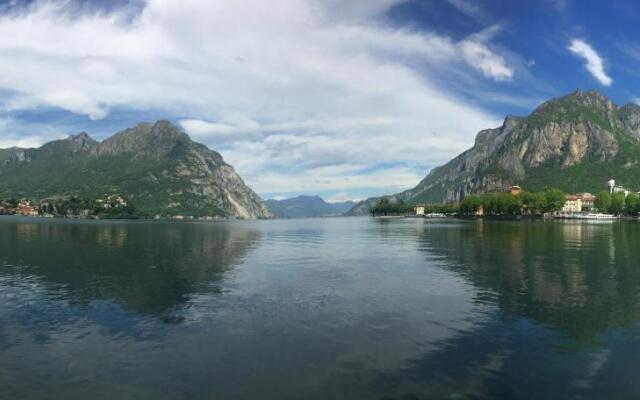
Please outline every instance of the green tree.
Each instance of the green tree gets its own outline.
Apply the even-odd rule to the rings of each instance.
[[[544,191],[544,195],[546,204],[545,205],[545,212],[552,212],[561,210],[565,203],[565,198],[566,196],[564,192],[558,189],[551,188]]]
[[[547,207],[546,198],[544,193],[540,192],[524,192],[522,196],[523,205],[532,213],[537,214],[543,212]]]
[[[522,200],[522,196],[514,196],[509,193],[506,193],[509,197],[506,202],[507,206],[506,207],[506,213],[512,215],[520,215],[522,212],[523,204]]]
[[[491,193],[484,196],[483,202],[485,206],[485,212],[488,214],[497,215],[502,214],[504,207],[500,198],[499,193]]]
[[[486,195],[483,202],[487,213],[495,215],[517,215],[521,213],[522,209],[522,201],[520,196],[514,196],[509,193],[497,192],[499,193],[493,193]]]
[[[626,197],[625,202],[625,211],[629,214],[636,214],[638,211],[639,198],[637,194],[633,193],[631,193]]]
[[[386,215],[386,214],[389,210],[390,203],[389,202],[388,198],[382,198],[374,205],[369,209],[370,214],[375,216],[376,215]]]
[[[625,193],[621,192],[620,192],[612,194],[611,196],[611,200],[609,208],[609,212],[616,215],[620,214],[624,210],[625,202]]]
[[[470,194],[465,197],[460,204],[459,208],[462,214],[475,214],[482,206],[482,199],[479,195]]]
[[[375,215],[400,215],[408,213],[412,211],[414,206],[410,204],[408,204],[401,200],[397,202],[391,202],[388,198],[384,198],[380,200],[374,206],[369,209],[370,214]]]
[[[608,211],[611,204],[611,197],[609,193],[609,192],[603,190],[597,193],[595,198],[594,205],[600,212],[606,212]]]

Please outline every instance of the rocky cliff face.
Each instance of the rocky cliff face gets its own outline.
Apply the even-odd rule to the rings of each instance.
[[[619,108],[605,96],[593,91],[577,91],[569,95],[542,103],[529,117],[508,116],[500,127],[479,132],[473,147],[442,166],[434,169],[413,189],[389,197],[393,199],[414,202],[457,202],[470,193],[483,193],[506,189],[512,185],[518,184],[529,190],[538,190],[553,186],[568,191],[598,191],[605,181],[613,177],[626,186],[640,188],[640,107],[632,103]],[[364,214],[377,199],[370,199],[356,206],[350,214]]]
[[[245,218],[268,218],[272,215],[260,197],[249,188],[231,166],[225,163],[220,154],[192,141],[185,133],[168,121],[159,121],[153,124],[143,123],[120,132],[100,143],[92,139],[85,133],[49,143],[37,149],[22,149],[16,148],[0,150],[0,197],[25,197],[38,199],[56,196],[74,195],[92,197],[106,193],[124,194],[140,209],[151,215],[175,215],[214,216]]]

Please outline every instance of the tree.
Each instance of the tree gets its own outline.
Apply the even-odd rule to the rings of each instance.
[[[480,196],[471,194],[465,197],[460,204],[460,212],[463,214],[475,214],[482,206],[482,199]]]
[[[381,198],[376,205],[372,206],[369,210],[370,214],[374,215],[398,215],[405,214],[412,211],[413,207],[412,205],[408,204],[401,200],[398,202],[393,202],[386,198]]]
[[[543,212],[547,207],[545,194],[541,192],[524,192],[522,196],[523,205],[532,213],[537,214]]]
[[[503,213],[505,207],[502,203],[502,199],[501,198],[500,193],[491,193],[484,196],[485,211],[488,214],[498,215]]]
[[[522,213],[522,209],[523,205],[522,200],[522,196],[516,195],[517,196],[512,195],[509,193],[506,194],[510,196],[509,197],[506,202],[507,206],[506,209],[506,213],[510,214],[511,215],[518,215]]]
[[[620,192],[612,194],[611,196],[611,200],[609,208],[609,212],[616,215],[620,214],[624,209],[625,203],[625,193],[621,192]]]
[[[566,196],[564,192],[558,189],[552,188],[545,190],[544,195],[546,204],[545,205],[545,212],[551,212],[558,211],[562,209],[565,203],[565,198]]]
[[[625,202],[625,211],[629,214],[636,214],[638,211],[638,206],[640,198],[639,198],[637,194],[633,193],[631,193],[626,197]]]
[[[597,193],[595,198],[594,205],[600,212],[606,212],[608,211],[611,204],[611,197],[609,193],[609,192],[603,190]]]
[[[522,201],[520,196],[514,196],[509,193],[498,192],[486,195],[483,201],[485,206],[485,210],[488,214],[499,215],[507,214],[512,215],[520,214],[522,210]]]
[[[379,215],[381,214],[386,215],[390,210],[390,206],[389,199],[387,198],[382,198],[374,205],[369,209],[370,213],[375,216],[375,215]]]

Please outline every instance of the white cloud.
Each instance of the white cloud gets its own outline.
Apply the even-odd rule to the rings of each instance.
[[[511,80],[513,76],[513,70],[508,67],[503,57],[498,55],[493,52],[486,46],[480,42],[468,41],[464,40],[461,44],[462,51],[465,59],[473,66],[483,73],[486,77],[490,77],[498,81]]]
[[[471,68],[492,81],[512,80],[515,72],[488,42],[500,29],[495,26],[457,42],[446,36],[393,27],[385,23],[384,13],[400,0],[351,1],[325,0],[284,0],[270,3],[261,0],[211,1],[187,0],[182,1],[146,0],[140,14],[131,18],[131,10],[80,14],[68,11],[67,2],[38,2],[17,14],[0,16],[0,88],[18,94],[0,106],[5,112],[53,105],[97,120],[120,108],[174,115],[194,138],[220,151],[251,186],[262,192],[284,191],[288,186],[312,190],[306,176],[318,187],[340,190],[359,185],[406,188],[417,183],[429,165],[440,164],[472,144],[476,131],[499,124],[499,119],[442,90],[434,71],[468,72]]]
[[[23,136],[9,135],[0,138],[0,148],[9,148],[13,147],[30,148],[34,148],[39,147],[51,139],[38,135],[31,135]]]
[[[329,197],[323,199],[329,203],[337,203],[349,201],[353,201],[356,202],[361,200],[363,200],[358,198],[354,198],[347,193],[345,192],[340,192],[333,195]]]
[[[605,72],[604,63],[603,59],[600,56],[588,43],[580,39],[574,39],[568,48],[571,52],[586,60],[586,68],[603,86],[610,86],[613,81],[611,77]]]
[[[9,118],[0,118],[0,148],[20,147],[23,148],[36,148],[49,141],[58,139],[62,139],[68,136],[56,128],[41,124],[25,124],[19,121]]]
[[[263,192],[308,192],[334,190],[346,190],[356,188],[373,188],[380,189],[389,193],[393,193],[415,185],[423,176],[407,168],[389,168],[382,170],[359,174],[355,173],[345,174],[338,171],[333,173],[321,170],[300,171],[285,175],[269,172],[254,177],[253,182],[254,189]]]
[[[447,0],[448,3],[457,9],[464,14],[468,16],[477,20],[483,21],[488,20],[487,14],[478,2],[469,1],[465,0]]]
[[[475,34],[471,35],[466,39],[461,41],[459,44],[463,57],[467,63],[481,72],[486,77],[499,81],[511,80],[514,74],[513,69],[508,66],[504,58],[487,47],[486,43],[502,29],[499,24],[494,24]]]

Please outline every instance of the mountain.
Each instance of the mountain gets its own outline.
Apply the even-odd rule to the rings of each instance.
[[[275,216],[282,218],[299,218],[312,217],[335,216],[341,215],[350,210],[356,203],[351,201],[332,203],[328,203],[318,196],[298,196],[298,197],[280,200],[267,200],[266,204]]]
[[[600,191],[608,179],[615,178],[619,184],[636,189],[640,188],[640,106],[631,103],[623,106],[615,105],[608,97],[596,92],[579,90],[566,96],[552,99],[542,104],[527,117],[507,116],[500,127],[481,131],[477,134],[474,146],[444,165],[433,169],[415,188],[387,197],[408,202],[425,202],[432,203],[457,202],[470,193],[483,193],[507,189],[512,185],[519,185],[528,190],[540,190],[546,187],[557,187],[567,192]],[[367,213],[369,206],[378,200],[374,198],[359,203],[348,214],[359,215]]]
[[[126,129],[101,142],[92,139],[84,132],[66,139],[50,142],[39,148],[18,148],[0,149],[0,198],[28,198],[34,200],[75,195],[86,198],[95,198],[110,194],[121,194],[128,198],[137,209],[146,215],[169,215],[213,216],[247,218],[268,218],[271,214],[261,198],[248,187],[230,165],[226,164],[220,154],[199,143],[194,142],[179,128],[168,121],[161,120],[152,124],[142,123],[132,128]]]

